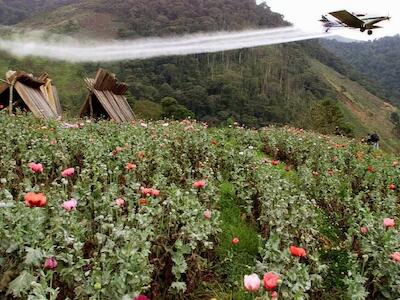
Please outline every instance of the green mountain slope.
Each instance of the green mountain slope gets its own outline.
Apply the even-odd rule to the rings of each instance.
[[[78,1],[74,0],[0,0],[0,24],[5,25],[11,25],[19,23],[24,20],[30,17],[35,16],[41,13],[49,10],[53,10],[58,8]]]
[[[173,33],[183,33],[203,31],[233,30],[242,28],[263,26],[272,27],[288,25],[279,14],[273,12],[264,4],[257,5],[255,0],[196,0],[192,1],[182,0],[157,1],[153,0],[117,0],[112,2],[103,0],[88,0],[84,1],[71,1],[74,3],[52,10],[48,10],[45,15],[35,16],[23,22],[22,26],[43,28],[59,32],[74,34],[103,33],[103,37],[114,37],[116,33],[120,38],[156,35],[161,35]]]
[[[393,124],[390,120],[391,114],[396,111],[396,107],[389,103],[384,101],[366,90],[358,83],[351,80],[316,60],[312,60],[312,67],[315,71],[322,75],[325,82],[331,86],[336,92],[335,98],[338,99],[346,121],[352,124],[355,131],[356,136],[364,136],[368,133],[375,132],[381,136],[382,142],[385,148],[394,151],[400,148],[400,140],[393,135]]]
[[[384,87],[388,91],[388,95],[393,102],[399,104],[400,100],[400,36],[399,35],[392,37],[387,37],[369,42],[343,43],[332,40],[324,41],[323,45],[332,52],[339,57],[350,64],[356,69]]]
[[[364,87],[374,94],[382,95],[381,90],[368,83],[363,76],[323,48],[315,41],[311,41],[210,54],[193,55],[182,57],[168,57],[139,61],[126,61],[109,64],[67,64],[61,63],[49,64],[43,60],[31,58],[19,60],[0,53],[0,72],[10,69],[25,69],[35,72],[47,71],[54,79],[61,93],[63,107],[69,115],[76,115],[85,92],[82,78],[87,75],[93,75],[100,66],[111,70],[130,85],[128,97],[138,116],[146,118],[181,117],[192,115],[213,125],[235,121],[251,126],[258,127],[270,124],[287,124],[332,134],[339,129],[342,133],[351,134],[350,127],[358,138],[371,130],[380,129],[379,123],[384,122],[385,131],[381,134],[386,138],[394,140],[393,128],[386,113],[378,118],[373,117],[366,118],[344,102],[342,91],[336,87],[346,86],[357,104],[367,93],[378,103],[384,102],[366,91]],[[142,36],[216,30],[230,30],[253,27],[274,27],[287,25],[282,16],[271,11],[266,4],[257,5],[255,0],[180,0],[162,1],[150,0],[106,1],[75,1],[54,9],[46,9],[17,25],[29,28],[42,28],[61,33],[109,38],[131,38]],[[350,80],[339,84],[338,79],[348,77],[364,85],[349,84]],[[386,146],[391,150],[397,149],[397,142]]]

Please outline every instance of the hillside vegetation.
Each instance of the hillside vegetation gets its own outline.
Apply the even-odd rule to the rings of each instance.
[[[372,41],[356,43],[342,43],[332,40],[324,41],[323,45],[342,59],[356,68],[360,72],[385,88],[391,101],[398,104],[400,103],[400,64],[400,36],[398,35],[393,37],[387,37]]]
[[[98,67],[108,68],[130,85],[128,98],[138,117],[156,119],[166,117],[180,119],[190,115],[214,125],[237,122],[253,127],[260,127],[271,124],[290,124],[308,129],[319,130],[324,133],[339,133],[360,138],[366,131],[365,127],[359,128],[360,124],[366,124],[352,110],[342,105],[336,88],[325,79],[323,68],[315,68],[312,62],[316,59],[355,81],[359,82],[371,92],[380,96],[384,93],[319,45],[317,41],[312,41],[210,54],[160,58],[141,61],[126,61],[110,64],[67,64],[59,63],[49,64],[44,60],[31,58],[19,60],[0,53],[0,72],[11,68],[39,72],[46,71],[54,78],[61,95],[63,107],[69,116],[74,116],[79,109],[85,90],[82,79],[87,75],[93,76]],[[58,8],[47,10],[22,22],[17,26],[42,28],[65,34],[111,38],[128,38],[214,30],[233,30],[252,27],[274,27],[288,25],[279,14],[272,12],[266,4],[257,5],[255,0],[190,1],[186,0],[162,1],[143,1],[137,0],[109,2],[110,1],[74,1]],[[396,136],[385,118],[385,139],[395,139]],[[368,128],[379,128],[378,122],[370,117]],[[398,148],[384,145],[389,151]]]
[[[2,158],[0,162],[0,298],[5,299],[147,299],[144,295],[154,299],[251,299],[258,295],[266,299],[367,299],[396,299],[400,297],[398,208],[400,168],[394,157],[347,139],[327,136],[292,128],[271,128],[259,131],[236,127],[221,129],[208,129],[206,125],[186,120],[181,122],[165,121],[117,125],[111,122],[81,123],[79,129],[66,129],[61,122],[41,122],[29,116],[8,117],[3,111],[0,116]],[[261,287],[253,286],[254,293],[246,292],[243,282],[244,276],[252,273],[266,278]]]
[[[391,119],[393,114],[397,115],[397,108],[390,103],[386,102],[367,91],[358,83],[350,80],[346,77],[313,59],[312,64],[314,69],[321,74],[323,74],[323,80],[334,89],[345,121],[353,125],[353,129],[356,136],[365,136],[369,133],[374,132],[378,133],[382,140],[382,142],[386,149],[395,152],[400,146],[400,140],[397,138],[393,138],[395,134],[393,121]]]
[[[5,25],[13,25],[19,23],[24,20],[28,18],[36,15],[48,10],[55,9],[62,6],[67,5],[74,2],[79,2],[76,0],[0,0],[0,24]]]
[[[157,36],[174,33],[178,34],[191,32],[231,30],[263,26],[272,27],[288,25],[279,14],[273,12],[264,4],[257,5],[255,0],[197,0],[193,1],[181,0],[159,1],[152,0],[148,1],[140,0],[118,0],[113,2],[101,0],[91,0],[87,1],[70,1],[74,4],[64,6],[47,14],[46,18],[34,17],[24,22],[23,26],[37,26],[57,31],[64,31],[71,34],[103,31],[107,26],[111,35],[117,34],[121,37]]]

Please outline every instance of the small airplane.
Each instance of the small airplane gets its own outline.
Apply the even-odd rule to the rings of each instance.
[[[365,14],[359,14],[351,13],[345,10],[337,11],[328,14],[332,16],[337,20],[330,20],[327,15],[323,15],[320,21],[326,29],[326,33],[330,31],[330,29],[337,27],[343,27],[360,29],[361,32],[365,32],[367,30],[368,35],[372,35],[373,29],[382,28],[381,26],[377,26],[376,24],[382,21],[389,20],[392,18],[388,16],[374,17],[369,17]]]

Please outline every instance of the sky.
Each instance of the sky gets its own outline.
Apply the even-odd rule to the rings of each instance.
[[[374,30],[374,34],[371,36],[354,29],[334,29],[332,32],[347,38],[365,40],[400,34],[400,0],[306,0],[302,1],[290,0],[258,0],[257,3],[265,2],[274,11],[283,14],[285,19],[301,29],[319,32],[323,30],[320,22],[318,22],[322,14],[326,14],[333,11],[344,9],[356,13],[366,13],[372,16],[389,16],[393,18],[389,21],[384,21],[379,24],[385,28]]]

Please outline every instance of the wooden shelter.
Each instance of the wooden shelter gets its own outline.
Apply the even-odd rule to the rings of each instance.
[[[35,77],[31,74],[20,71],[8,71],[6,75],[6,80],[1,80],[0,89],[0,110],[7,108],[10,114],[14,113],[16,109],[20,109],[23,111],[31,111],[36,117],[46,119],[55,119],[61,117],[62,111],[56,87],[53,85],[51,80],[46,73],[45,73],[38,77]]]
[[[117,122],[129,122],[134,120],[134,114],[125,96],[124,96],[128,89],[128,86],[124,83],[118,82],[114,74],[108,72],[102,69],[99,69],[96,75],[95,79],[87,78],[85,80],[89,92],[80,111],[80,117],[90,116],[90,118],[104,118],[111,119]]]

